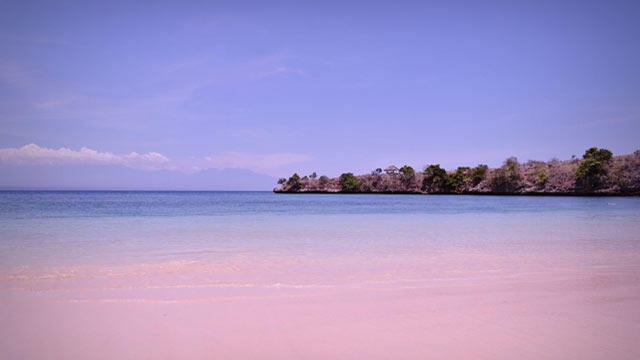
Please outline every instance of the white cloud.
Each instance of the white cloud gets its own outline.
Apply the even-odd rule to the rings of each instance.
[[[57,149],[42,147],[32,143],[19,148],[0,148],[0,165],[48,165],[83,164],[106,165],[120,165],[137,169],[154,170],[165,169],[182,171],[188,173],[192,173],[210,169],[216,169],[220,170],[229,168],[240,169],[246,169],[257,173],[275,176],[283,172],[283,167],[309,160],[310,156],[302,154],[284,153],[277,153],[260,155],[235,152],[228,152],[202,157],[194,157],[186,159],[171,159],[157,152],[120,154],[101,152],[85,147],[75,150],[63,147]]]
[[[303,154],[283,153],[279,153],[260,155],[232,152],[207,156],[204,158],[206,162],[206,167],[218,169],[231,168],[235,168],[248,169],[258,173],[273,175],[280,167],[310,160],[310,156]]]
[[[31,144],[18,148],[4,148],[0,149],[0,164],[47,164],[51,165],[68,164],[102,164],[107,165],[111,164],[122,165],[134,168],[151,169],[170,168],[171,160],[165,156],[156,152],[152,152],[141,154],[134,152],[127,154],[120,155],[107,152],[101,152],[84,147],[77,151],[63,147],[56,149],[41,147],[35,144]]]

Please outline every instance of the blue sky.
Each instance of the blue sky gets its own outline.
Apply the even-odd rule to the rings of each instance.
[[[0,164],[55,166],[78,163],[119,165],[144,171],[163,170],[196,173],[205,169],[247,169],[272,176],[288,176],[293,172],[337,175],[344,171],[362,173],[391,164],[420,167],[437,162],[448,168],[481,163],[497,166],[508,156],[542,160],[580,155],[590,146],[608,147],[615,153],[629,153],[640,148],[640,3],[636,1],[539,1],[301,2],[163,2],[1,1],[0,6]]]

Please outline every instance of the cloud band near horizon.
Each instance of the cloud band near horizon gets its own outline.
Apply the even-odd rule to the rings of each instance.
[[[281,172],[281,167],[310,160],[310,156],[303,154],[283,153],[261,154],[251,154],[235,152],[228,152],[187,159],[172,159],[157,152],[118,154],[107,152],[102,152],[85,147],[75,150],[63,146],[57,149],[44,147],[32,143],[18,148],[0,148],[0,165],[12,165],[16,166],[31,165],[44,165],[55,166],[73,164],[112,165],[119,165],[142,170],[165,170],[180,171],[190,173],[211,169],[245,169],[261,174],[276,176]]]

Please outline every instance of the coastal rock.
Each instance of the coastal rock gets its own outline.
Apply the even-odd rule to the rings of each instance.
[[[436,165],[425,166],[425,171],[414,173],[411,167],[402,167],[412,170],[408,173],[374,171],[370,174],[355,176],[356,182],[355,191],[352,177],[348,189],[340,181],[346,174],[339,178],[329,178],[325,176],[318,178],[300,177],[296,175],[273,190],[277,193],[344,193],[425,194],[471,194],[504,195],[561,195],[614,196],[640,196],[640,150],[631,154],[614,156],[606,149],[591,148],[585,152],[583,159],[560,160],[554,159],[548,162],[534,161],[519,163],[516,158],[508,158],[500,168],[489,168],[482,164],[474,168],[462,167],[449,172]],[[604,154],[602,159],[592,159],[593,154]]]

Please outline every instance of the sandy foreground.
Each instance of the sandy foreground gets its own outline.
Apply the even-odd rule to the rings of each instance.
[[[3,270],[0,297],[0,350],[3,359],[404,359],[640,359],[640,265],[637,254],[611,254],[496,255],[473,251],[460,251],[453,254],[388,256],[375,259],[365,256],[314,258],[304,257],[264,258],[244,256],[213,262],[179,261],[151,264],[49,268],[16,268]]]

